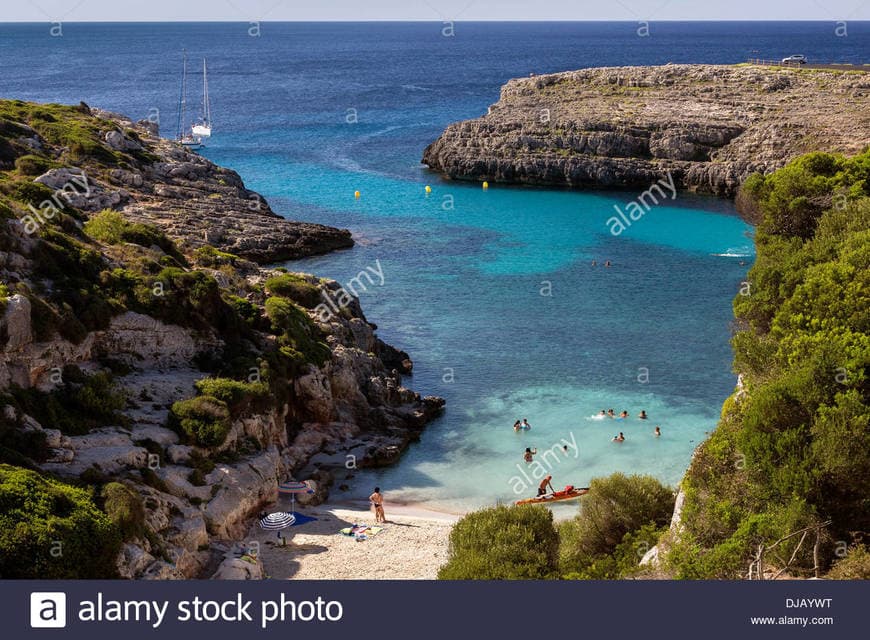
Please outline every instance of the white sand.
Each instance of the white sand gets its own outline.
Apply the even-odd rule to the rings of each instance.
[[[248,539],[260,542],[260,554],[267,576],[276,579],[434,579],[447,558],[448,538],[451,529],[458,516],[430,511],[414,506],[386,506],[387,522],[380,533],[363,541],[339,534],[340,529],[359,523],[374,526],[374,512],[357,506],[324,504],[317,507],[299,509],[302,514],[319,518],[315,521],[283,530],[287,545],[282,547],[274,532],[264,532],[255,522]]]

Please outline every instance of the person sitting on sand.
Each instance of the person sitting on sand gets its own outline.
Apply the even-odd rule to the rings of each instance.
[[[537,454],[537,449],[533,449],[526,447],[524,454],[524,461],[527,463],[531,463],[533,460],[533,456]]]
[[[624,442],[625,438],[623,433],[621,431],[619,434],[612,439],[612,441],[617,442]]]
[[[619,418],[622,419],[627,419],[629,416],[627,410],[623,410],[620,415]]]
[[[638,417],[640,418],[638,419],[647,419],[648,417],[645,411],[646,410],[641,410],[641,411]]]
[[[655,427],[654,436],[656,437],[660,437],[662,434],[659,426],[657,426]]]
[[[516,420],[513,426],[514,431],[517,432],[522,428],[521,426],[521,422],[520,420]]]
[[[373,494],[370,495],[369,499],[375,512],[376,523],[386,523],[383,505],[383,498],[379,487],[375,487]]]
[[[551,483],[552,479],[552,475],[547,475],[539,484],[537,496],[542,496],[548,494],[547,490],[549,486],[549,492],[551,493],[555,491]]]
[[[522,422],[522,428],[525,430],[529,430],[532,428],[525,417]]]

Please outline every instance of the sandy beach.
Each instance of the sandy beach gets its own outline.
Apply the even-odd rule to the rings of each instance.
[[[363,506],[327,503],[316,507],[305,508],[297,511],[318,519],[283,531],[287,546],[281,546],[274,532],[263,531],[255,522],[248,539],[260,543],[260,555],[266,575],[274,579],[435,579],[439,568],[446,561],[449,533],[458,516],[432,511],[412,506],[387,506],[387,522],[381,532],[361,542],[339,533],[341,529],[357,524],[375,525],[373,512]]]

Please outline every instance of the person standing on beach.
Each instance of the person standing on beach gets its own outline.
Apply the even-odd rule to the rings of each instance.
[[[370,495],[369,499],[375,512],[376,523],[386,523],[383,505],[383,498],[379,487],[375,487],[374,492]]]

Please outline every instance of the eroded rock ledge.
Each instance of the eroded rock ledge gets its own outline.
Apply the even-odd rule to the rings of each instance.
[[[647,186],[670,171],[680,188],[732,197],[743,180],[753,172],[772,172],[798,155],[812,151],[858,153],[870,142],[870,73],[862,71],[775,69],[745,65],[667,65],[661,66],[596,68],[511,80],[502,87],[500,99],[484,117],[452,124],[424,152],[422,162],[453,179],[583,188]]]

